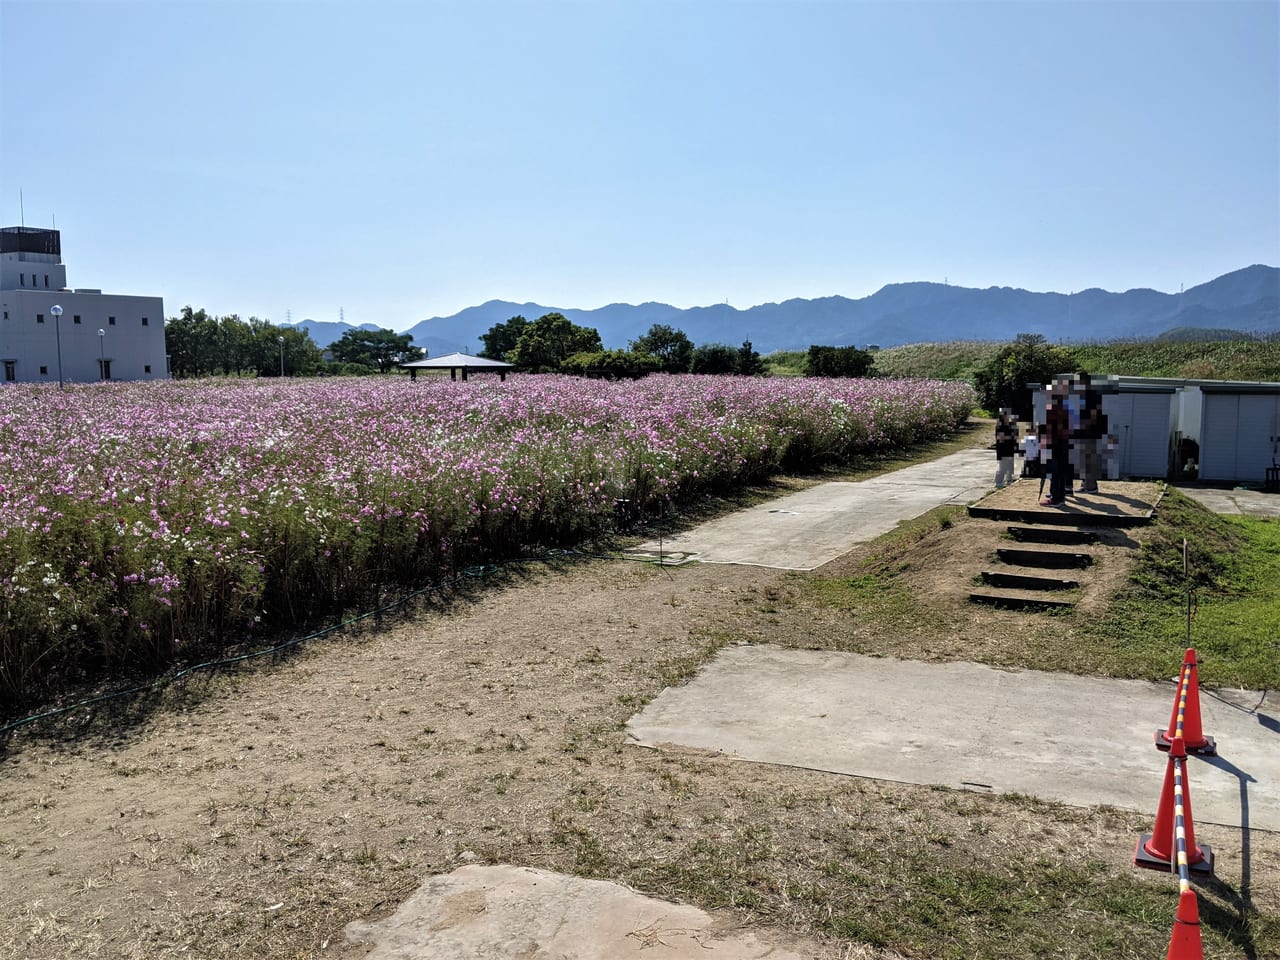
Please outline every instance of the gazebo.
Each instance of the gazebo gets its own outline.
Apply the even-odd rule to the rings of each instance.
[[[459,353],[400,364],[402,368],[409,370],[411,379],[415,381],[418,370],[449,369],[452,380],[457,380],[460,369],[462,381],[468,380],[468,372],[497,372],[501,380],[505,380],[505,373],[514,366],[505,362]]]

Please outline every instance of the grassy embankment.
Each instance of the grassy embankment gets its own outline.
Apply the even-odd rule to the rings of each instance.
[[[1280,687],[1280,525],[1272,519],[1217,516],[1172,488],[1166,492],[1152,524],[1136,535],[1142,543],[1131,573],[1102,617],[1078,613],[1017,615],[1033,622],[1049,623],[1063,642],[1026,644],[1020,635],[992,631],[974,659],[1009,666],[1106,676],[1156,679],[1174,676],[1187,643],[1187,594],[1191,594],[1192,614],[1190,640],[1203,662],[1199,675],[1205,684],[1263,690]],[[879,622],[890,635],[895,628],[932,623],[940,615],[902,586],[897,575],[917,543],[958,521],[963,510],[947,506],[901,526],[875,543],[855,575],[831,579],[815,578],[808,588],[820,603],[856,611],[865,622]],[[908,639],[900,650],[877,651],[907,657],[917,655]],[[1183,538],[1187,541],[1190,577],[1183,576]]]
[[[1078,360],[1078,366],[1092,374],[1232,380],[1280,381],[1280,341],[1196,341],[1117,340],[1104,343],[1066,344]],[[942,343],[913,344],[876,350],[874,372],[876,376],[972,380],[976,371],[987,363],[1002,345],[994,341],[954,341]],[[767,371],[774,376],[802,376],[807,354],[803,351],[780,351],[764,357]]]

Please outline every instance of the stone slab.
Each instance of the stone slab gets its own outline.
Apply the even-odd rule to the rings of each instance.
[[[392,915],[379,921],[349,923],[343,932],[348,946],[367,947],[366,960],[666,960],[820,960],[831,955],[799,940],[783,941],[780,934],[749,929],[730,917],[715,917],[697,908],[646,897],[618,884],[573,877],[525,867],[468,865],[427,879]]]
[[[1017,792],[1080,806],[1109,805],[1155,814],[1168,758],[1153,746],[1153,733],[1168,723],[1174,697],[1174,683],[1104,679],[1022,670],[1003,670],[970,663],[929,663],[837,653],[742,645],[725,648],[686,685],[666,689],[626,725],[634,743],[657,748],[692,748],[750,761],[773,763],[879,779],[1000,793]],[[1189,760],[1188,773],[1195,821],[1280,831],[1280,694],[1215,690],[1201,695],[1204,732],[1216,738],[1220,757]]]

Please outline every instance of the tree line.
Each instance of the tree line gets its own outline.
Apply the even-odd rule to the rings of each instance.
[[[303,376],[387,373],[406,363],[426,357],[426,350],[412,345],[412,336],[387,329],[350,329],[323,351],[306,330],[250,317],[244,321],[237,315],[215,316],[187,305],[178,316],[166,319],[165,334],[171,374],[176,378],[208,376]],[[695,345],[683,331],[665,324],[653,324],[645,334],[629,342],[627,350],[605,350],[598,330],[573,323],[562,314],[551,312],[533,321],[517,315],[481,334],[481,356],[511,363],[517,371],[529,373],[567,373],[591,377],[634,378],[656,372],[752,376],[767,374],[765,363],[748,339],[736,347],[720,343]],[[867,376],[872,366],[872,354],[852,347],[812,346],[804,370],[806,376],[845,377]]]
[[[412,345],[412,336],[387,330],[349,330],[328,348],[329,360],[307,331],[291,325],[279,325],[254,317],[243,320],[237,315],[215,316],[187,305],[178,316],[165,320],[166,351],[169,356],[171,376],[178,378],[209,376],[312,376],[324,374],[344,374],[387,373],[401,363],[423,358],[425,351]]]
[[[695,345],[684,332],[665,324],[655,324],[642,336],[630,341],[627,350],[604,350],[599,332],[594,328],[574,324],[561,314],[552,312],[532,321],[518,315],[493,326],[479,338],[483,345],[480,356],[511,363],[517,371],[533,373],[561,372],[589,376],[616,378],[637,377],[656,372],[755,376],[764,373],[764,362],[748,340],[737,348],[721,344]]]

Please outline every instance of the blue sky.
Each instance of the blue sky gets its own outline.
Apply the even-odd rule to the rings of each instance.
[[[633,0],[629,2],[333,2],[0,0],[0,220],[17,225],[21,189],[27,225],[59,227],[71,285],[164,297],[169,316],[188,303],[225,315],[369,322],[399,329],[494,298],[584,309],[618,301],[750,305],[795,297],[866,296],[889,282],[928,280],[1049,290],[1154,288],[1174,292],[1252,263],[1280,264],[1280,2],[809,2],[805,0]]]

